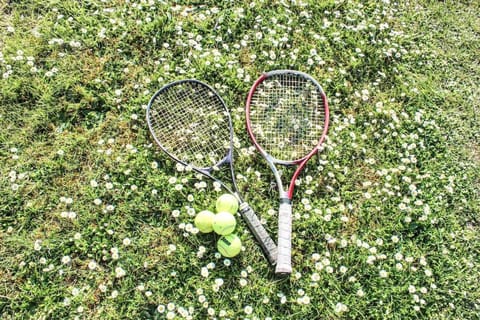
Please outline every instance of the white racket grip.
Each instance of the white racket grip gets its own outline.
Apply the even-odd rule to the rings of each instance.
[[[283,199],[283,201],[280,205],[279,209],[278,232],[278,250],[277,263],[275,273],[278,275],[288,275],[292,272],[291,261],[291,246],[292,224],[292,205],[289,199]]]
[[[251,207],[246,202],[242,202],[240,206],[240,210],[239,210],[241,214],[257,241],[260,245],[263,251],[269,262],[272,266],[276,264],[277,260],[277,247],[275,243],[263,226]]]

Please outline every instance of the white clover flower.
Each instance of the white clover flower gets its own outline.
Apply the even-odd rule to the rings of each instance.
[[[252,314],[253,310],[254,309],[250,306],[246,306],[244,309],[245,314],[249,315]]]
[[[379,276],[382,278],[387,278],[388,276],[388,272],[382,269],[379,273]]]
[[[427,261],[426,261],[425,257],[421,257],[419,261],[420,265],[425,266],[427,265]]]
[[[93,260],[91,260],[88,265],[88,268],[91,270],[95,270],[97,267],[97,263]]]
[[[40,251],[42,248],[42,240],[35,240],[34,244],[33,245],[33,249],[36,251]]]
[[[335,311],[336,313],[340,313],[348,311],[348,307],[344,304],[340,302],[335,305]]]
[[[163,304],[159,304],[157,307],[157,312],[162,313],[164,313],[166,309],[164,305]]]
[[[125,276],[126,275],[126,271],[121,267],[117,267],[116,269],[115,267],[115,274],[116,278],[120,278]]]
[[[73,287],[71,292],[72,296],[78,296],[80,294],[80,290],[78,288],[74,287]]]

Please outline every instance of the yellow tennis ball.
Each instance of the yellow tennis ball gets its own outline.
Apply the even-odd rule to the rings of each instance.
[[[235,214],[239,208],[239,204],[237,198],[230,194],[223,194],[217,199],[216,204],[216,208],[217,212],[229,212],[233,214]]]
[[[237,235],[233,234],[223,236],[218,240],[217,244],[217,248],[220,253],[225,257],[231,258],[239,254],[240,253],[242,244],[240,239]]]
[[[228,212],[219,212],[214,216],[212,225],[215,232],[220,235],[227,235],[233,232],[236,226],[236,220],[234,216],[230,213]]]
[[[194,222],[195,226],[203,233],[208,233],[213,231],[213,226],[212,226],[215,215],[212,211],[205,210],[200,212],[196,215]]]

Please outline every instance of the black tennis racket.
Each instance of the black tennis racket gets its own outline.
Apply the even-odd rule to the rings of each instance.
[[[158,145],[166,154],[179,163],[183,164],[219,183],[226,190],[232,194],[240,201],[240,212],[262,249],[270,264],[275,265],[277,257],[277,247],[249,205],[243,200],[239,194],[233,167],[233,128],[230,114],[223,100],[211,87],[197,80],[180,80],[168,84],[155,93],[148,104],[146,117],[150,132]],[[212,175],[222,167],[229,165],[232,189],[223,182]]]

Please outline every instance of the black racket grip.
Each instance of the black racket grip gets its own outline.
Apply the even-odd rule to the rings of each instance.
[[[276,265],[277,259],[277,246],[263,226],[251,207],[246,202],[242,202],[240,206],[240,213],[246,222],[250,230],[253,234],[260,245],[265,255],[269,262],[272,266]]]

